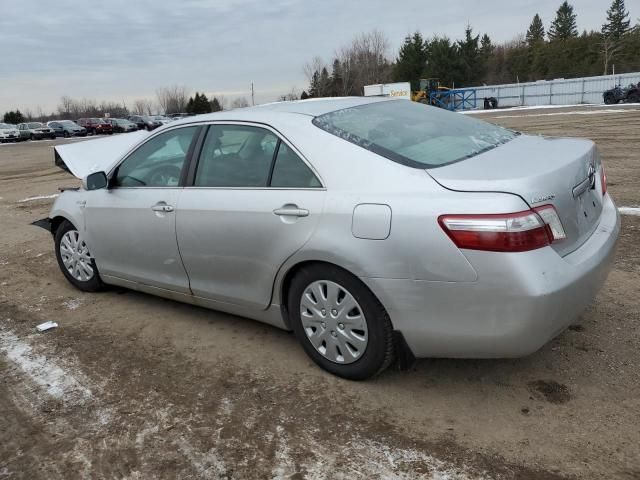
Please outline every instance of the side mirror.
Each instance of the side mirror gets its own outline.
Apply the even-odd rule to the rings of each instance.
[[[108,184],[108,180],[105,172],[101,171],[99,172],[95,172],[91,174],[84,178],[82,183],[84,189],[89,191],[101,189],[106,188]]]

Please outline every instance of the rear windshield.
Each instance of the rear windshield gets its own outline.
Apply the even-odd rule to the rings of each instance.
[[[320,128],[328,132],[391,160],[415,168],[433,168],[453,163],[474,156],[511,140],[517,135],[515,132],[460,114],[406,100],[394,100],[373,103],[335,111],[314,118],[313,123]]]

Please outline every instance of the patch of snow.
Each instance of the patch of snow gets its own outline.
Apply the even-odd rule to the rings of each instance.
[[[77,309],[83,304],[82,299],[70,299],[63,302],[63,306],[65,306],[68,310],[72,311]]]
[[[46,391],[49,395],[66,403],[73,404],[83,403],[92,396],[91,390],[83,385],[86,381],[81,381],[70,371],[57,364],[54,360],[35,353],[30,345],[6,328],[0,326],[0,351],[37,385]]]
[[[184,437],[180,437],[177,446],[180,452],[187,458],[198,473],[198,478],[213,479],[227,478],[227,470],[225,464],[218,454],[216,449],[212,448],[206,452],[202,452],[192,446]]]
[[[593,115],[612,114],[616,114],[628,112],[634,112],[638,111],[629,109],[627,110],[599,110],[577,111],[578,110],[556,112],[548,113],[543,113],[520,115],[503,115],[492,117],[496,119],[515,118],[521,118],[546,117],[551,116],[574,115]]]
[[[492,113],[520,111],[550,109],[573,108],[586,108],[584,107],[600,109],[601,108],[612,109],[624,107],[634,107],[640,106],[640,104],[634,103],[627,103],[625,104],[616,104],[612,105],[600,104],[576,104],[554,105],[540,105],[507,107],[498,109],[491,109],[483,110],[485,109],[467,110],[458,112],[464,114],[475,114]]]
[[[60,195],[58,194],[53,194],[49,195],[41,195],[32,197],[28,197],[17,201],[17,203],[23,203],[44,199],[51,199],[56,198]]]
[[[620,214],[627,215],[640,216],[640,207],[619,207],[618,210]]]

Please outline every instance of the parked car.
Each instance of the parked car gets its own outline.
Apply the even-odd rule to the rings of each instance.
[[[111,124],[114,133],[123,133],[137,131],[138,129],[137,125],[130,121],[126,119],[111,118],[106,120]]]
[[[134,115],[129,117],[129,121],[136,124],[139,130],[146,130],[151,131],[163,125],[161,122],[154,120],[150,117],[145,115]]]
[[[102,119],[96,118],[82,118],[77,121],[78,125],[86,129],[87,133],[95,135],[100,134],[112,134],[113,130],[111,125]]]
[[[70,120],[59,120],[55,121],[51,121],[47,123],[47,126],[53,130],[56,136],[67,138],[75,136],[87,136],[87,130],[74,122]]]
[[[4,123],[0,123],[0,142],[4,143],[12,141],[16,142],[20,140],[20,134],[16,126]]]
[[[20,134],[20,138],[23,140],[39,140],[44,138],[48,138],[55,139],[56,137],[55,133],[53,130],[42,123],[38,122],[30,122],[26,123],[22,123],[18,125],[18,130]]]
[[[174,113],[172,114],[168,114],[167,117],[173,120],[184,118],[191,116],[195,115],[194,114],[188,113]]]
[[[55,147],[56,163],[83,180],[83,189],[61,193],[48,216],[59,266],[66,279],[83,291],[96,291],[107,285],[118,285],[251,318],[294,331],[308,355],[325,370],[350,379],[366,379],[387,367],[395,358],[428,357],[488,358],[525,356],[537,350],[573,322],[597,294],[611,266],[620,227],[620,217],[607,189],[605,172],[596,145],[588,140],[523,135],[473,118],[411,101],[368,97],[288,102],[207,115],[174,122],[150,134],[140,132],[117,138]]]
[[[166,117],[167,116],[161,115],[154,115],[149,117],[153,121],[158,122],[162,125],[165,125],[171,123],[174,119]]]

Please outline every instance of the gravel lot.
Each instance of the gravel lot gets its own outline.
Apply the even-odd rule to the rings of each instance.
[[[467,479],[640,478],[640,216],[625,215],[616,265],[598,298],[577,323],[534,355],[519,360],[420,360],[410,372],[391,370],[371,381],[356,384],[326,374],[309,361],[291,334],[252,321],[123,290],[87,295],[72,288],[58,270],[49,233],[29,223],[46,216],[57,188],[78,182],[54,166],[52,146],[62,140],[0,145],[0,478],[56,479],[61,478],[414,478]],[[587,108],[500,111],[481,114],[482,118],[530,133],[588,137],[597,141],[607,167],[609,190],[619,206],[640,207],[640,108],[632,107],[612,112]],[[38,335],[33,327],[46,320],[57,320],[61,328]],[[576,114],[576,110],[599,113]]]

